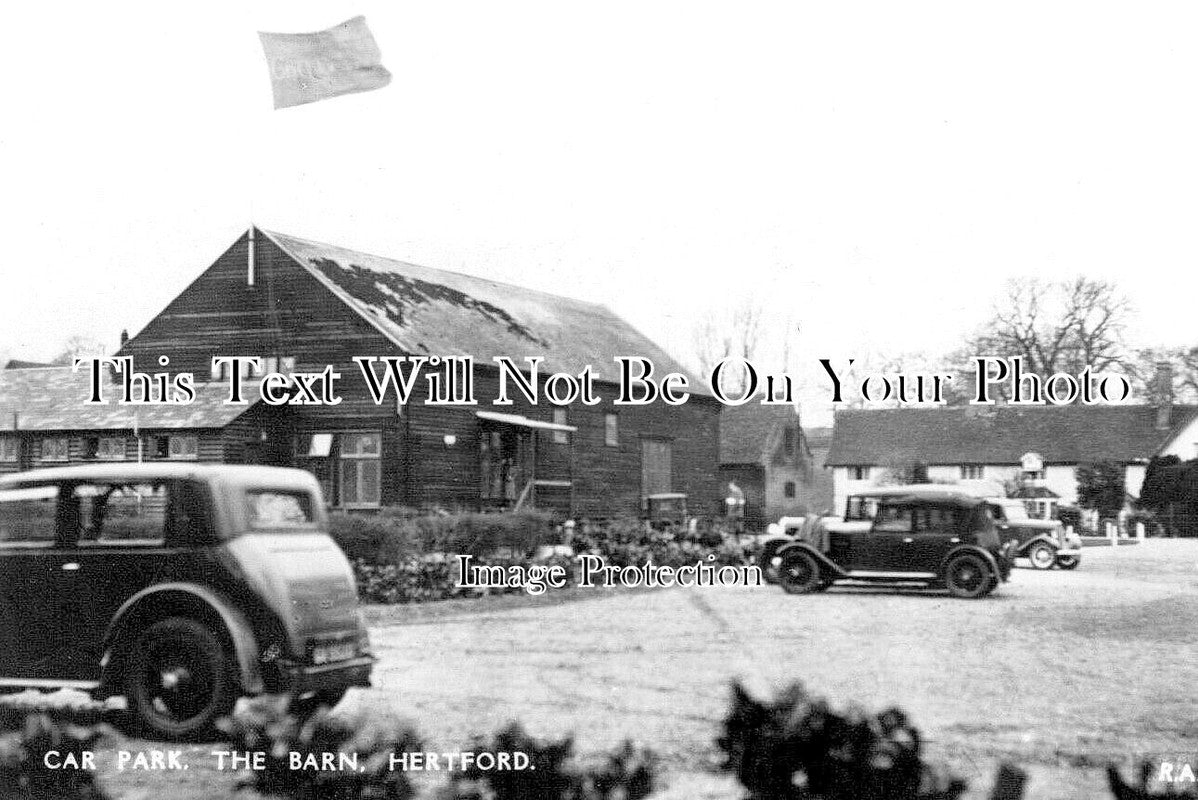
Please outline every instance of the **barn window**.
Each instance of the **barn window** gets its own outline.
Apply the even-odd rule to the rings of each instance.
[[[101,437],[93,436],[84,438],[83,443],[82,456],[86,459],[111,460],[123,460],[126,456],[126,437]]]
[[[358,431],[354,432],[314,432],[297,436],[295,443],[296,464],[312,473],[319,481],[326,502],[334,506],[348,508],[375,508],[381,504],[381,433],[376,431]]]
[[[296,361],[294,357],[285,356],[281,357],[277,356],[268,356],[263,359],[262,374],[279,373],[291,373],[295,371],[295,367]]]
[[[567,425],[567,411],[563,408],[558,408],[553,410],[553,423],[559,425]],[[554,430],[552,439],[555,444],[567,444],[569,440],[568,432],[563,430]]]
[[[377,433],[342,433],[340,471],[340,505],[347,507],[371,507],[380,505],[381,463],[381,435]]]
[[[41,460],[46,461],[64,461],[68,460],[68,439],[65,437],[46,437],[41,440]]]
[[[861,465],[848,466],[849,480],[868,480],[870,476],[870,466]]]
[[[97,454],[99,459],[120,460],[126,458],[126,441],[125,437],[102,437],[99,442]]]
[[[960,475],[961,479],[965,479],[974,480],[983,478],[983,466],[975,464],[968,464],[960,466]]]
[[[0,436],[0,462],[15,462],[18,460],[19,446],[19,439],[15,436],[10,435]]]
[[[615,447],[619,446],[618,423],[618,415],[614,413],[607,413],[605,416],[605,445]]]
[[[195,459],[198,455],[198,437],[194,435],[176,435],[168,437],[167,452],[169,458],[178,459]]]
[[[794,499],[796,495],[796,484],[792,481],[787,481],[784,485],[784,495],[786,499]]]
[[[670,493],[672,489],[672,442],[665,440],[645,438],[641,440],[642,460],[642,491],[645,496],[664,493]]]

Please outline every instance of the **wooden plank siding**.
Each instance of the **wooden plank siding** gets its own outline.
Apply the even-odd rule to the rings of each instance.
[[[574,480],[574,513],[589,516],[637,515],[641,508],[641,438],[659,438],[672,443],[672,490],[689,494],[692,513],[710,514],[719,509],[720,491],[717,474],[719,403],[710,397],[694,396],[682,406],[616,406],[611,403],[617,387],[596,381],[596,393],[601,402],[593,407],[576,403],[566,408],[568,424],[578,428],[567,445],[553,444],[552,431],[538,431],[538,478]],[[512,395],[513,406],[493,406],[490,401],[498,395],[498,372],[481,363],[476,365],[475,396],[480,400],[476,407],[439,407],[423,405],[427,387],[419,384],[407,410],[408,454],[419,474],[419,484],[406,502],[420,506],[439,499],[446,504],[467,507],[477,505],[480,476],[478,445],[480,426],[474,412],[488,410],[514,414],[552,423],[554,406],[543,402],[534,407],[519,395]],[[605,444],[606,414],[617,414],[619,446]],[[454,448],[443,444],[446,434],[457,437]]]
[[[18,461],[0,462],[0,474],[24,470],[82,464],[138,462],[138,439],[130,428],[123,430],[70,431],[22,431],[4,435],[17,437],[21,442],[21,454]],[[219,429],[164,430],[140,429],[139,433],[142,443],[142,460],[147,462],[180,461],[192,461],[214,463],[224,463],[223,432]],[[155,436],[185,435],[197,437],[197,458],[158,458],[153,455],[152,441]],[[124,458],[85,457],[86,439],[91,438],[124,438]],[[45,439],[67,438],[67,459],[43,459],[43,443]]]
[[[171,370],[195,372],[197,382],[210,380],[210,359],[215,355],[294,356],[299,371],[319,371],[331,363],[342,375],[336,389],[343,402],[334,407],[296,406],[267,421],[256,408],[221,431],[218,459],[237,463],[262,452],[251,444],[265,429],[270,442],[293,442],[296,436],[316,431],[378,431],[382,432],[381,495],[383,505],[476,509],[480,507],[480,423],[476,411],[498,411],[553,422],[553,405],[531,405],[517,395],[513,406],[492,406],[498,390],[498,372],[492,363],[476,364],[474,392],[480,403],[472,407],[424,406],[428,386],[418,380],[412,401],[400,413],[393,401],[375,406],[351,357],[401,355],[394,343],[345,304],[264,235],[256,241],[256,285],[247,287],[247,237],[243,235],[120,351],[135,358],[138,369],[152,371],[160,355],[169,355]],[[706,396],[694,396],[683,406],[613,407],[614,385],[596,382],[602,404],[590,408],[577,403],[567,408],[567,423],[578,428],[567,445],[553,443],[552,431],[537,431],[538,479],[574,480],[573,492],[545,489],[544,504],[568,512],[572,493],[575,514],[601,516],[639,513],[641,505],[641,437],[658,437],[672,442],[673,490],[689,494],[694,513],[711,513],[718,502],[719,403]],[[605,445],[605,413],[619,414],[619,447]],[[446,435],[456,437],[454,445],[446,445]],[[607,372],[615,365],[596,365]]]

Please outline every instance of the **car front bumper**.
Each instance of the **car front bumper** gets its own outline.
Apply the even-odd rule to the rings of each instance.
[[[1055,554],[1057,558],[1068,557],[1080,558],[1083,550],[1079,547],[1073,547],[1065,546],[1057,549],[1056,554]]]

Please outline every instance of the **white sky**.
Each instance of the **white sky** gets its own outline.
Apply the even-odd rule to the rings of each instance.
[[[1198,13],[1188,4],[902,3],[500,2],[289,2],[242,4],[28,4],[7,14],[0,163],[5,230],[0,352],[34,359],[51,357],[72,333],[114,341],[123,326],[135,333],[254,220],[263,227],[605,303],[668,348],[687,356],[693,320],[736,294],[756,293],[802,320],[802,350],[813,360],[876,351],[951,349],[981,319],[1004,279],[1017,275],[1066,278],[1080,272],[1119,281],[1138,309],[1135,343],[1196,344],[1198,177]],[[275,112],[256,30],[316,31],[364,13],[395,79],[386,89]]]

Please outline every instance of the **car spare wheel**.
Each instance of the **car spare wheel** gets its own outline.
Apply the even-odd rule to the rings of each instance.
[[[205,624],[191,618],[175,617],[159,621],[145,628],[136,638],[126,657],[124,672],[127,702],[134,723],[144,734],[167,739],[197,739],[215,733],[215,721],[230,712],[239,694],[239,682],[231,651],[222,639]]]
[[[819,564],[811,554],[800,549],[783,555],[779,571],[779,581],[786,593],[799,594],[808,593],[825,589],[828,584],[823,581]]]
[[[1077,568],[1080,563],[1080,556],[1064,555],[1056,557],[1056,563],[1059,568],[1063,570],[1071,570]]]
[[[949,593],[956,597],[971,599],[985,596],[993,590],[996,580],[989,566],[981,556],[974,553],[963,553],[953,558],[945,569],[945,583]]]
[[[1027,552],[1027,556],[1034,568],[1042,570],[1046,570],[1051,569],[1056,560],[1056,553],[1054,548],[1044,542],[1037,542],[1031,546]]]

